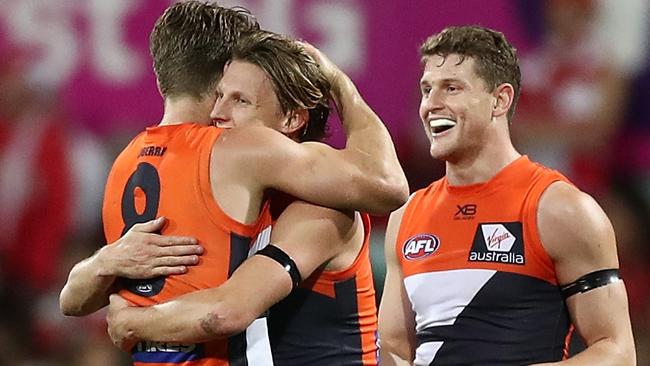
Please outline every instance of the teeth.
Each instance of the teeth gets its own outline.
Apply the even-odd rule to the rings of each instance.
[[[447,126],[452,127],[456,125],[456,122],[450,119],[438,118],[439,119],[434,119],[429,121],[430,128],[434,128]]]

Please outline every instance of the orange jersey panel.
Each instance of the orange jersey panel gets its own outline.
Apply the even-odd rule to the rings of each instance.
[[[250,247],[255,236],[266,226],[270,224],[270,215],[266,204],[256,224],[246,225],[235,221],[224,213],[213,198],[209,174],[212,147],[222,130],[209,126],[185,123],[185,124],[148,128],[132,140],[116,160],[110,173],[106,187],[103,211],[104,228],[107,241],[111,244],[135,224],[164,216],[170,221],[161,233],[167,235],[184,235],[196,237],[205,249],[198,266],[191,266],[186,274],[141,281],[123,280],[120,294],[134,304],[140,306],[156,304],[193,291],[215,287],[225,282],[232,272],[248,257]],[[245,356],[246,336],[237,339],[193,345],[165,344],[142,342],[133,351],[136,364],[230,365],[229,361]],[[243,346],[234,344],[243,341]]]
[[[557,173],[530,162],[525,156],[505,168],[487,183],[460,187],[450,186],[444,178],[417,192],[412,197],[404,214],[398,237],[397,257],[402,263],[404,278],[420,272],[461,268],[494,269],[533,276],[557,285],[552,263],[539,239],[536,217],[539,197],[552,182],[567,179]],[[418,233],[430,233],[432,237],[417,237]],[[468,242],[472,244],[471,250],[467,246]],[[523,241],[525,248],[519,246]]]
[[[526,364],[562,359],[565,336],[569,331],[568,315],[558,286],[553,263],[541,243],[537,227],[537,208],[540,197],[549,185],[557,181],[568,181],[562,175],[532,162],[524,155],[507,166],[486,183],[466,186],[450,186],[445,177],[414,194],[404,212],[397,238],[396,254],[401,266],[406,291],[416,316],[416,333],[418,341],[416,364]]]

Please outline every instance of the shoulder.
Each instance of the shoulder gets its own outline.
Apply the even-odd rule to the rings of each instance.
[[[143,140],[144,140],[145,132],[141,132],[128,142],[128,143],[119,153],[113,162],[111,169],[111,173],[114,173],[123,168],[125,165],[130,169],[133,161],[141,151],[144,145]]]
[[[251,126],[249,127],[240,127],[226,130],[221,133],[214,143],[213,150],[217,153],[224,154],[228,154],[228,158],[235,158],[239,157],[253,164],[258,160],[267,161],[296,153],[300,144],[292,140],[281,133],[268,127],[258,126]]]
[[[609,222],[602,209],[595,199],[569,183],[562,181],[557,181],[550,184],[540,197],[538,212],[538,217],[559,227],[573,226],[575,228],[574,224],[588,224],[589,227],[596,225],[596,227],[607,226]]]
[[[541,196],[537,212],[538,228],[542,243],[557,267],[571,268],[563,272],[565,279],[559,278],[561,282],[571,281],[583,274],[599,268],[608,268],[617,267],[616,245],[613,228],[609,219],[598,203],[589,195],[581,191],[569,183],[559,181],[550,185]]]
[[[272,128],[261,126],[249,126],[247,127],[241,127],[223,130],[216,143],[225,146],[235,145],[238,146],[265,146],[271,144],[294,142],[293,141],[278,131],[272,129]]]
[[[264,126],[248,126],[231,129],[223,132],[215,142],[213,149],[213,158],[222,155],[239,163],[243,163],[250,168],[258,168],[265,174],[270,171],[274,174],[287,168],[291,167],[293,171],[310,168],[314,161],[321,160],[326,157],[331,158],[331,146],[321,142],[297,142],[286,136],[280,132]],[[339,159],[339,163],[345,163]]]

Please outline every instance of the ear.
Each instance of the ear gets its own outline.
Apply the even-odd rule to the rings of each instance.
[[[286,119],[283,124],[281,128],[282,133],[291,137],[299,132],[303,126],[305,126],[309,119],[309,114],[307,109],[300,109],[298,110],[289,112]]]
[[[496,87],[493,93],[494,98],[493,103],[492,117],[495,118],[500,117],[506,115],[511,106],[513,102],[514,96],[514,89],[511,84],[507,83],[503,83]]]

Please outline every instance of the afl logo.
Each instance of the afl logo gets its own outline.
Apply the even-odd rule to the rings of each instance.
[[[403,254],[405,258],[409,260],[420,259],[428,256],[433,253],[438,249],[440,245],[440,241],[436,236],[428,234],[420,234],[410,238],[404,243],[403,248]]]

